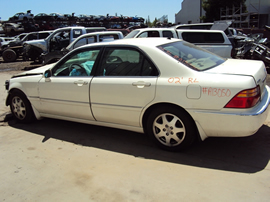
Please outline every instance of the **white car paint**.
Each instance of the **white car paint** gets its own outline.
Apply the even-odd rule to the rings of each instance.
[[[266,83],[266,71],[263,63],[257,61],[226,59],[220,58],[221,64],[215,67],[201,71],[190,69],[186,63],[188,61],[195,66],[205,68],[214,61],[209,58],[193,60],[190,55],[188,59],[175,58],[171,56],[172,52],[164,52],[158,47],[178,43],[186,45],[192,49],[198,49],[193,45],[178,39],[167,39],[163,38],[145,39],[126,39],[83,46],[70,52],[57,63],[46,66],[16,75],[9,82],[9,91],[12,95],[12,89],[18,89],[26,95],[30,102],[37,118],[46,117],[119,128],[143,133],[146,127],[144,119],[148,112],[152,113],[152,107],[165,105],[169,108],[173,106],[180,109],[184,109],[194,122],[202,140],[208,137],[236,137],[253,135],[264,122],[270,109],[270,90]],[[57,76],[54,70],[72,62],[72,56],[84,52],[94,51],[103,47],[130,48],[125,52],[131,61],[133,56],[128,53],[135,47],[148,58],[150,68],[157,67],[158,73],[152,76],[106,76],[109,70],[94,73],[88,76]],[[255,106],[248,108],[225,108],[225,105],[241,91],[255,88],[260,85],[260,99]],[[101,54],[103,49],[99,49],[100,53],[96,58],[102,57],[106,53]],[[216,61],[217,56],[211,54]],[[6,103],[10,105],[8,97]],[[103,65],[94,67],[103,68]],[[52,76],[48,75],[52,71]]]

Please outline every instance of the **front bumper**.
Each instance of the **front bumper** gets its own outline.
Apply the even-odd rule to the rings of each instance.
[[[207,111],[199,110],[189,111],[195,121],[199,131],[202,140],[208,137],[240,137],[249,136],[257,132],[259,128],[263,125],[269,113],[270,109],[270,89],[267,85],[265,90],[266,90],[265,94],[260,103],[255,106],[251,110],[242,112],[238,109],[239,110],[222,111],[216,112],[218,111]]]

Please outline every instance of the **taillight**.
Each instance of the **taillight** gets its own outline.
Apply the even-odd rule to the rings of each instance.
[[[256,105],[257,103],[260,99],[260,88],[258,85],[256,88],[244,90],[240,92],[236,95],[226,104],[225,108],[250,108]]]

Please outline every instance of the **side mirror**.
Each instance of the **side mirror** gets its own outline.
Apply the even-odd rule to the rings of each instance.
[[[50,78],[52,75],[50,68],[49,70],[46,70],[44,74],[45,79],[46,78]]]

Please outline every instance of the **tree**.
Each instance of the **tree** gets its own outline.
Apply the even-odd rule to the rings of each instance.
[[[202,6],[203,8],[206,12],[205,17],[204,15],[201,19],[205,22],[212,22],[216,20],[220,20],[220,9],[223,8],[236,6],[234,7],[240,7],[241,3],[243,5],[243,9],[242,12],[246,12],[246,8],[245,4],[246,0],[202,0]]]
[[[157,22],[158,22],[156,17],[152,24],[153,27],[156,27],[157,26]]]

